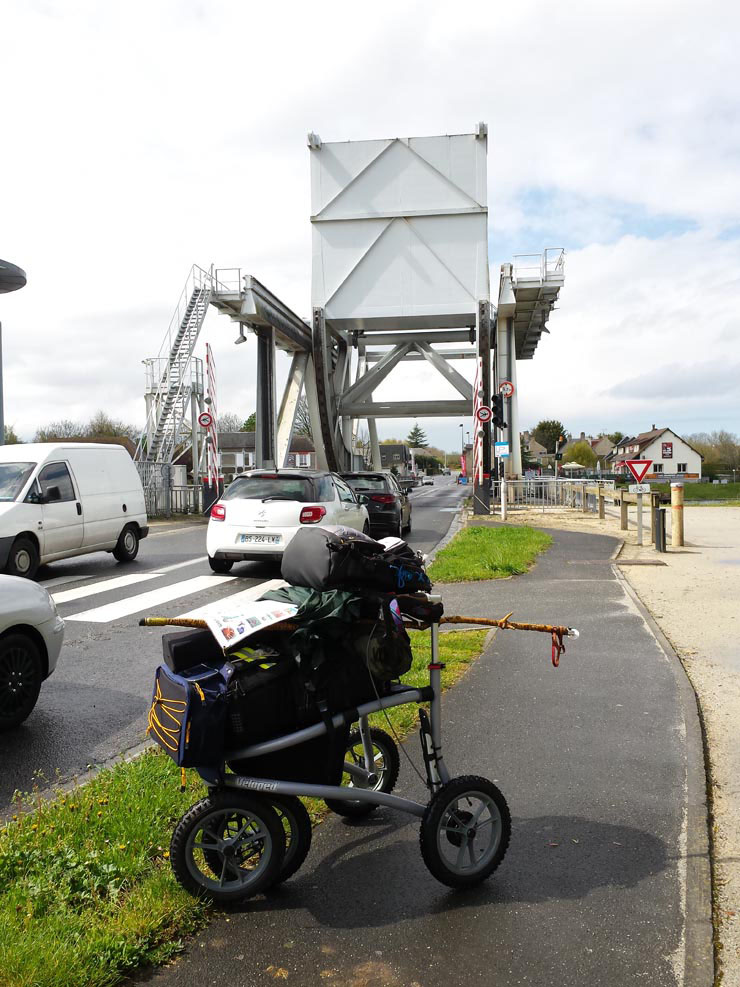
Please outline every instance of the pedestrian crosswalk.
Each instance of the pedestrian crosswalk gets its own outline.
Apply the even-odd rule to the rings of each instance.
[[[119,576],[96,578],[91,576],[59,577],[48,581],[47,585],[56,604],[61,607],[65,622],[112,623],[140,614],[187,617],[202,617],[208,613],[240,605],[260,598],[261,594],[286,584],[280,579],[267,579],[243,588],[245,580],[236,575],[202,574],[168,583],[165,577],[174,571],[206,561],[204,556],[146,571],[125,573]],[[114,592],[118,599],[96,602],[95,598]],[[82,584],[69,589],[62,588],[73,580]],[[223,588],[231,589],[230,593],[223,594]],[[204,597],[204,601],[198,604],[198,596]],[[86,601],[78,610],[79,605],[80,601]],[[214,591],[219,595],[214,600]],[[73,612],[66,612],[70,606]]]

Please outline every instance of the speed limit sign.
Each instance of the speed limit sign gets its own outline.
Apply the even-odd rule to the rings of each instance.
[[[490,422],[492,418],[492,410],[489,406],[481,405],[476,411],[476,416],[479,422],[484,423],[484,424]]]
[[[209,428],[213,423],[213,416],[208,412],[202,412],[198,417],[198,422],[201,427],[205,428]]]
[[[515,390],[514,386],[512,382],[508,380],[502,380],[499,386],[499,393],[506,398],[511,398],[514,394]]]

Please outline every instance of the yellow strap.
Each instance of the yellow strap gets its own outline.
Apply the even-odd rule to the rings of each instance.
[[[181,766],[181,782],[180,791],[183,792],[186,790],[186,775],[185,768]]]

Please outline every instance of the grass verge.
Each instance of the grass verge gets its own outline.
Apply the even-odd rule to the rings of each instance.
[[[714,483],[701,483],[685,482],[684,487],[684,496],[686,501],[736,501],[740,499],[740,482],[732,482],[724,484]],[[650,483],[653,492],[658,492],[670,496],[670,483]]]
[[[531,566],[539,553],[543,552],[552,542],[551,536],[526,526],[492,527],[480,525],[466,527],[456,534],[449,544],[438,553],[429,569],[429,576],[433,583],[463,582],[504,578],[526,572]]]
[[[141,964],[159,964],[181,949],[185,938],[205,922],[209,909],[183,891],[173,877],[167,857],[171,832],[178,818],[206,791],[192,771],[186,793],[179,792],[179,768],[157,749],[103,772],[87,784],[48,802],[30,794],[19,800],[18,812],[0,831],[0,983],[5,987],[108,987]],[[447,665],[442,674],[445,689],[454,684],[481,652],[486,631],[440,634],[440,658]],[[414,664],[404,681],[415,686],[428,683],[429,633],[412,633]],[[389,709],[388,715],[398,735],[406,734],[417,722],[416,705]],[[325,812],[323,804],[308,799],[311,816],[316,822]],[[383,713],[375,715],[378,725],[388,727]],[[22,811],[35,805],[34,813]]]

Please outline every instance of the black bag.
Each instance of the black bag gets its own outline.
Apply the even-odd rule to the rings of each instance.
[[[231,669],[227,662],[219,669],[202,664],[178,674],[161,664],[156,672],[152,701],[149,713],[147,732],[180,767],[217,767],[223,762],[224,750],[226,696]]]
[[[382,592],[410,592],[431,590],[431,584],[424,570],[422,557],[403,543],[403,550],[394,545],[389,552],[384,545],[353,529],[329,526],[300,528],[283,553],[281,574],[288,583],[321,591],[333,588],[378,590]]]

